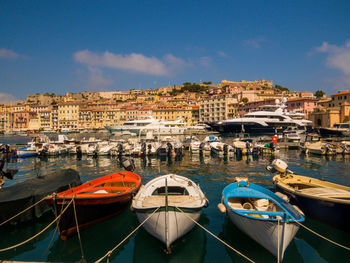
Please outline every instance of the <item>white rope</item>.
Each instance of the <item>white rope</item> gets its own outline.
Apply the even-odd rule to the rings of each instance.
[[[314,231],[297,221],[293,219],[294,221],[295,222],[299,224],[299,225],[303,227],[307,230],[316,235],[331,243],[347,250],[350,250],[350,247],[347,247],[334,241],[329,239]]]
[[[116,249],[123,243],[131,236],[150,218],[158,211],[160,207],[158,207],[158,208],[154,210],[152,214],[150,215],[138,226],[127,236],[119,243],[112,249],[109,251],[102,257],[96,261],[95,262],[95,263],[99,263],[100,262],[107,257],[107,262],[109,262],[109,258],[110,256],[113,252]]]
[[[190,217],[185,213],[180,208],[176,207],[179,211],[183,213],[185,216],[191,220],[200,227],[211,235],[218,240],[235,252],[250,262],[255,263],[255,262],[237,250],[235,249],[224,241],[215,235],[211,232],[196,221]]]
[[[278,218],[277,222],[278,220],[277,231],[278,237],[277,242],[278,240],[277,249],[277,263],[281,262],[280,261],[279,259],[280,249],[280,231],[279,224],[280,226],[280,221]]]

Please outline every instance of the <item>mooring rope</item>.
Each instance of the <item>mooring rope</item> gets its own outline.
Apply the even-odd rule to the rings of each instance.
[[[32,208],[37,205],[43,201],[48,197],[46,196],[34,204],[28,207],[22,211],[10,218],[1,223],[0,222],[0,226],[1,226],[15,218],[20,215]]]
[[[245,255],[234,248],[218,237],[211,232],[196,221],[190,217],[179,208],[175,206],[178,210],[184,214],[185,216],[191,220],[200,227],[211,235],[215,238],[221,242],[226,246],[228,247],[239,255],[241,256],[250,262],[255,263],[255,262],[246,256]]]
[[[277,232],[278,236],[277,243],[278,241],[277,246],[277,263],[280,263],[280,258],[279,260],[280,252],[280,227],[279,229],[280,224],[280,220],[278,218],[277,223],[278,221]]]
[[[54,220],[46,227],[35,235],[24,241],[20,243],[7,248],[1,249],[0,248],[0,252],[8,251],[9,250],[20,246],[32,240],[41,234],[45,231],[54,223],[59,219],[72,203],[73,202],[73,198],[66,207],[59,216],[54,219],[56,220]]]
[[[127,236],[119,243],[112,249],[109,251],[102,257],[96,261],[95,262],[95,263],[99,263],[100,262],[107,257],[107,262],[109,262],[109,258],[110,256],[114,251],[116,249],[123,243],[131,236],[152,216],[158,211],[160,207],[158,207],[153,211],[151,215],[150,215],[138,226]]]
[[[350,250],[350,247],[347,247],[332,240],[328,238],[323,236],[315,231],[309,228],[297,221],[293,219],[294,221],[295,222],[299,224],[299,225],[303,227],[307,230],[316,235],[331,243],[347,250]]]
[[[84,255],[84,253],[81,239],[80,234],[79,226],[78,221],[77,215],[76,212],[76,208],[74,199],[74,195],[72,199],[73,201],[73,206],[74,214],[76,225],[78,238],[80,246],[81,253],[82,257],[82,262],[86,262]]]

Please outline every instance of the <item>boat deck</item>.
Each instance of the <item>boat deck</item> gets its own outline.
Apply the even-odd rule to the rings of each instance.
[[[350,198],[350,192],[342,189],[331,188],[319,187],[310,187],[312,188],[307,188],[299,190],[301,193],[314,196],[319,196],[328,197],[334,196],[341,197],[346,197]]]
[[[174,195],[172,196],[168,196],[168,205],[171,206],[192,206],[197,204],[200,199],[192,196],[184,195],[180,196],[178,195]],[[165,204],[165,196],[163,195],[152,195],[154,196],[149,196],[145,197],[142,203],[143,208],[144,207],[159,206],[164,206]]]

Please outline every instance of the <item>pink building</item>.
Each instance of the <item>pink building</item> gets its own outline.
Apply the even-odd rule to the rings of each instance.
[[[36,112],[25,111],[21,111],[19,112],[14,112],[13,115],[13,129],[18,130],[28,130],[29,124],[30,119],[35,118],[36,118],[37,114]]]
[[[303,98],[298,98],[288,99],[287,104],[286,102],[287,108],[290,111],[300,112],[305,114],[308,119],[310,113],[313,112],[316,106],[316,103],[318,100],[314,98],[305,97]]]

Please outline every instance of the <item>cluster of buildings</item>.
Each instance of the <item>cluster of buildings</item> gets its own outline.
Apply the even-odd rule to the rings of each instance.
[[[274,104],[275,99],[287,98],[287,106],[289,110],[303,113],[318,126],[329,126],[336,122],[348,121],[350,112],[350,92],[341,92],[333,95],[329,98],[317,99],[312,92],[292,92],[274,87],[273,82],[263,80],[234,82],[224,80],[218,84],[195,84],[197,89],[192,89],[191,82],[184,86],[171,86],[154,89],[121,91],[68,93],[64,95],[48,94],[34,94],[28,95],[25,101],[0,104],[0,131],[40,131],[51,130],[55,131],[65,129],[75,130],[92,129],[102,129],[106,126],[123,124],[125,121],[145,118],[150,115],[157,119],[174,120],[180,117],[189,125],[222,120],[241,116],[250,111],[258,110],[259,106]]]

